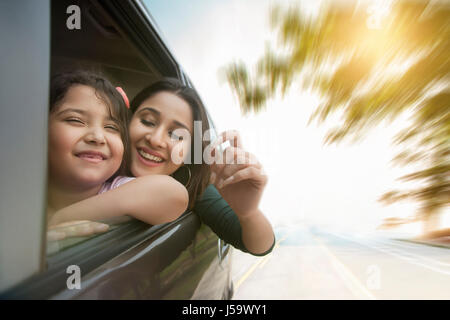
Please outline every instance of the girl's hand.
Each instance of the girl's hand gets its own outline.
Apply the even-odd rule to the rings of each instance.
[[[241,219],[259,213],[259,203],[268,180],[267,176],[263,171],[262,166],[258,161],[255,156],[250,153],[243,150],[241,139],[237,131],[226,131],[221,134],[213,146],[212,156],[217,160],[220,159],[219,151],[222,155],[222,164],[214,162],[211,166],[211,183],[213,183],[221,195]],[[230,141],[230,146],[221,152],[217,147],[225,141]]]
[[[62,240],[66,238],[75,237],[80,237],[89,236],[100,233],[104,233],[109,229],[109,225],[97,222],[85,220],[78,220],[76,221],[72,221],[49,226],[47,230],[47,241],[53,241]]]

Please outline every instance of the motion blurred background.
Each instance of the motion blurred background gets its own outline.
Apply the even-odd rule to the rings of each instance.
[[[270,177],[261,207],[275,226],[289,225],[304,221],[355,231],[382,229],[417,235],[450,227],[449,206],[450,191],[449,176],[450,99],[449,84],[450,21],[448,1],[310,1],[232,0],[145,1],[177,58],[187,71],[209,110],[219,131],[234,129],[240,130],[246,148],[258,157]]]

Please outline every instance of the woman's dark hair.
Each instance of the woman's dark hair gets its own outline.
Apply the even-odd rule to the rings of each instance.
[[[88,71],[78,70],[54,75],[51,80],[49,113],[53,113],[63,101],[68,91],[72,86],[79,85],[83,85],[88,86],[94,89],[97,97],[103,101],[107,106],[111,117],[117,121],[124,147],[124,154],[121,166],[119,169],[110,179],[115,177],[119,174],[125,174],[129,157],[129,143],[128,126],[130,117],[130,113],[126,106],[122,96],[111,82],[101,75]]]
[[[202,160],[200,164],[194,163],[194,139],[202,142],[202,156],[204,149],[208,146],[208,141],[203,141],[204,133],[210,129],[207,114],[204,106],[195,90],[186,86],[180,80],[173,78],[164,78],[153,83],[138,93],[132,101],[130,107],[133,115],[141,104],[149,98],[160,92],[168,92],[174,94],[188,103],[192,111],[194,121],[201,121],[202,127],[201,137],[195,137],[195,132],[191,137],[191,149],[189,154],[190,158],[189,163],[182,166],[171,175],[178,181],[186,186],[189,194],[189,208],[192,209],[197,197],[201,196],[209,182],[210,174],[209,166]],[[188,167],[191,173],[191,177],[189,180],[189,174],[185,167]]]

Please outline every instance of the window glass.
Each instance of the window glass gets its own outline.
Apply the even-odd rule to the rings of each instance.
[[[52,22],[51,39],[51,75],[76,70],[85,70],[100,74],[106,78],[115,86],[122,87],[130,101],[144,87],[160,76],[157,63],[150,65],[148,59],[143,58],[139,50],[130,44],[128,36],[119,32],[115,23],[111,23],[111,17],[107,16],[107,11],[89,1],[80,1],[77,6],[73,6],[72,2],[68,0],[51,2],[51,18]],[[128,216],[117,219],[97,222],[87,221],[74,221],[50,227],[47,231],[47,241],[46,252],[48,256],[84,242],[90,239],[112,231],[128,220]],[[73,128],[77,129],[85,119],[80,119],[79,114],[65,118]],[[68,28],[68,21],[79,21],[79,28]],[[124,21],[118,16],[116,23],[120,25]],[[79,11],[74,7],[80,7]]]
[[[77,221],[66,223],[49,228],[47,232],[47,255],[50,256],[54,254],[90,239],[109,232],[117,228],[123,223],[132,220],[131,218],[125,217],[122,219],[114,221],[103,221],[99,222],[89,221]]]

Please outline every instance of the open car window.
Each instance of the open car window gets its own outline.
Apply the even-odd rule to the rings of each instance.
[[[72,0],[51,1],[51,75],[62,72],[79,69],[89,70],[103,74],[115,85],[123,88],[131,101],[137,92],[156,79],[163,76],[180,77],[180,71],[176,62],[164,45],[149,18],[148,13],[139,1],[107,1],[89,0],[77,1],[78,12],[67,9],[74,5]],[[62,225],[48,231],[46,253],[50,256],[66,249],[82,243],[91,238],[99,237],[103,232],[99,230],[91,222],[77,222]],[[108,234],[131,219],[104,222],[109,225]],[[68,22],[75,13],[79,13],[79,24],[69,29]]]
[[[73,5],[73,1],[67,0],[51,1],[51,74],[77,69],[84,69],[96,71],[102,73],[115,85],[123,88],[131,101],[136,93],[155,80],[163,76],[175,77],[184,81],[187,85],[192,86],[189,80],[166,46],[151,15],[141,1],[85,0],[77,2],[80,9],[80,22],[79,29],[68,29],[67,24],[69,16],[67,8]],[[46,251],[47,255],[53,255],[61,251],[82,243],[91,238],[99,237],[103,232],[90,232],[94,227],[88,222],[74,225],[69,224],[50,230],[48,234]],[[129,219],[121,221],[110,221],[106,222],[109,226],[108,233],[116,229]],[[88,236],[83,236],[84,229],[87,229]],[[212,119],[208,117],[213,128]],[[216,134],[212,129],[212,136]]]
[[[43,187],[46,178],[42,177],[36,180],[42,182],[38,187],[41,192],[40,205],[35,206],[36,211],[30,213],[42,220],[42,225],[35,224],[36,236],[42,235],[40,241],[33,240],[41,250],[35,250],[36,259],[41,265],[28,272],[28,276],[11,280],[9,289],[1,292],[1,297],[44,299],[53,297],[72,298],[77,294],[81,297],[106,298],[123,298],[131,295],[109,289],[121,281],[126,284],[132,279],[136,280],[138,297],[155,298],[191,298],[196,285],[201,282],[208,288],[209,284],[202,276],[214,260],[213,267],[220,267],[220,273],[211,272],[211,283],[217,283],[216,275],[221,277],[223,284],[212,288],[224,288],[229,278],[227,269],[220,264],[226,249],[223,244],[217,243],[217,236],[206,227],[193,212],[187,211],[175,222],[152,226],[134,219],[124,219],[120,221],[104,221],[110,226],[107,232],[96,232],[88,236],[74,235],[68,226],[58,228],[47,238],[44,222],[45,208],[36,209],[46,203]],[[140,1],[128,0],[81,0],[75,1],[81,12],[81,29],[67,29],[68,7],[75,4],[72,0],[49,1],[50,11],[47,23],[51,25],[50,35],[51,50],[42,58],[51,62],[42,73],[50,75],[75,69],[85,69],[102,73],[114,84],[123,88],[131,101],[136,93],[155,80],[163,76],[175,77],[190,85],[189,80],[171,54],[158,34],[150,16]],[[86,290],[80,293],[67,291],[68,269],[71,265],[78,267],[87,278]],[[47,131],[48,104],[44,101],[39,111],[42,121],[39,130],[44,138]],[[48,92],[49,79],[45,78],[45,89],[41,92]],[[197,290],[196,296],[202,297],[203,291]],[[44,149],[42,163],[46,162]],[[147,287],[141,290],[143,282]],[[18,250],[19,255],[26,251]],[[148,273],[142,274],[140,268]],[[66,233],[63,237],[58,232]],[[130,258],[125,262],[121,260]]]

